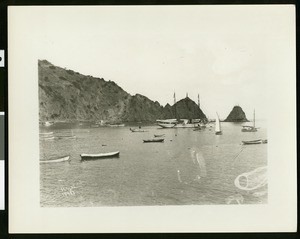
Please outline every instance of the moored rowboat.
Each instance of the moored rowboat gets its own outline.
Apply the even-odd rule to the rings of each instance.
[[[55,136],[59,139],[76,139],[76,135],[59,135],[61,136]]]
[[[40,134],[39,132],[40,136],[46,136],[53,135],[53,132],[40,132]]]
[[[147,140],[143,140],[144,143],[151,143],[158,142],[162,142],[165,140],[163,139],[151,139]]]
[[[267,143],[267,140],[258,139],[258,140],[243,141],[241,142],[245,145],[258,144],[263,144]]]
[[[71,156],[67,155],[65,156],[61,156],[63,157],[56,158],[45,160],[40,160],[40,163],[55,163],[69,161],[70,157]]]
[[[121,152],[117,151],[115,152],[104,153],[94,154],[81,154],[80,157],[81,155],[81,160],[88,160],[97,159],[106,158],[119,157],[119,153]]]
[[[154,137],[164,137],[165,135],[166,134],[162,134],[158,135],[154,134]]]
[[[46,136],[42,136],[41,135],[40,140],[45,141],[51,141],[55,139],[55,137],[54,136],[50,136],[44,137]]]
[[[130,128],[130,131],[133,132],[147,132],[149,131],[138,129],[134,129]]]

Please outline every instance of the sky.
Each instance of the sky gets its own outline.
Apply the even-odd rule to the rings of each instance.
[[[288,45],[294,42],[291,38],[294,32],[293,21],[287,15],[293,7],[289,5],[283,6],[248,5],[237,6],[149,6],[55,7],[20,7],[14,12],[20,11],[18,22],[21,30],[19,37],[30,38],[31,43],[35,50],[38,59],[45,59],[58,66],[73,70],[85,75],[90,75],[114,81],[127,92],[133,95],[139,93],[154,101],[158,101],[161,105],[172,104],[174,91],[178,101],[187,95],[196,102],[198,94],[200,95],[200,107],[209,118],[215,118],[215,111],[219,114],[221,119],[225,119],[235,105],[240,105],[250,120],[255,109],[257,118],[266,118],[268,106],[267,91],[271,89],[270,84],[273,80],[281,80],[281,66],[290,57]]]

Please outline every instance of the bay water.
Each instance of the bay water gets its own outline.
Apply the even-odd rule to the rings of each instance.
[[[45,207],[126,206],[169,205],[195,205],[228,204],[256,204],[267,203],[268,192],[267,185],[256,190],[248,191],[241,190],[235,186],[234,181],[240,174],[251,171],[257,168],[267,166],[267,152],[268,144],[242,145],[242,140],[267,139],[267,129],[265,121],[257,121],[258,132],[240,132],[243,124],[222,122],[223,135],[215,135],[213,126],[196,132],[192,128],[160,129],[155,125],[145,126],[141,128],[147,132],[131,132],[129,126],[121,127],[107,127],[91,128],[87,125],[71,124],[55,124],[49,127],[40,126],[40,132],[51,132],[55,135],[71,134],[76,135],[76,139],[56,139],[52,141],[40,141],[40,158],[46,158],[70,155],[70,162],[40,164],[40,206]],[[81,161],[80,154],[105,153],[115,151],[120,151],[119,157],[115,158]],[[153,139],[155,134],[164,134],[164,143],[143,143],[143,139]]]

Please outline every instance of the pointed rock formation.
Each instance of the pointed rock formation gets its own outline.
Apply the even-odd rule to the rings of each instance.
[[[232,110],[224,122],[248,122],[249,120],[248,121],[244,112],[240,106],[234,106]]]
[[[195,102],[188,97],[185,98],[177,102],[176,103],[176,104],[172,106],[172,112],[176,112],[176,116],[175,114],[170,118],[185,119],[200,119],[207,120],[207,118],[206,116],[198,106]]]

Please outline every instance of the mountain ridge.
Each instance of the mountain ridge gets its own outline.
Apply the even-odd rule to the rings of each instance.
[[[38,60],[39,91],[39,115],[40,121],[91,121],[120,122],[154,122],[158,119],[177,118],[197,118],[207,120],[206,116],[194,101],[188,98],[184,98],[172,105],[166,104],[165,107],[143,95],[139,94],[131,95],[124,90],[113,81],[107,81],[102,78],[87,75],[83,75],[78,72],[54,65],[46,60]]]

